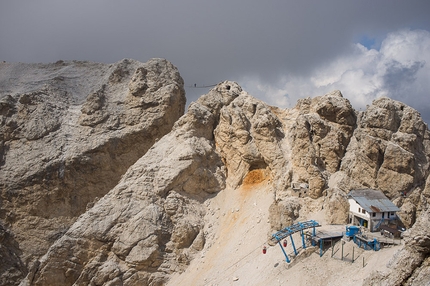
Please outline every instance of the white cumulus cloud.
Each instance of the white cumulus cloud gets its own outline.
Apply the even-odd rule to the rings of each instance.
[[[344,97],[348,98],[355,109],[362,109],[378,97],[385,96],[401,101],[420,111],[426,122],[430,123],[430,32],[423,30],[401,30],[388,34],[383,41],[379,49],[370,49],[358,43],[352,45],[349,53],[343,55],[322,66],[315,68],[308,77],[295,76],[293,72],[287,72],[275,83],[267,83],[256,77],[244,77],[241,81],[243,87],[250,93],[273,105],[281,107],[293,107],[299,98],[321,95],[336,89],[340,89]]]

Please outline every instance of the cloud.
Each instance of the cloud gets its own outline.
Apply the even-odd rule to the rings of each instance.
[[[338,89],[342,91],[344,97],[348,98],[355,109],[363,109],[375,99],[382,96],[386,96],[403,102],[420,111],[426,121],[430,123],[430,32],[423,30],[401,30],[388,34],[382,42],[379,50],[368,48],[359,43],[353,44],[348,52],[316,68],[307,76],[296,77],[292,72],[285,72],[276,83],[263,82],[260,78],[253,76],[244,76],[241,80],[242,86],[250,93],[273,105],[284,107],[293,107],[299,98],[322,95],[333,90]]]
[[[430,26],[430,1],[414,0],[407,1],[373,0],[347,1],[332,0],[320,1],[253,1],[239,0],[199,1],[195,0],[125,1],[84,0],[66,1],[45,0],[25,1],[3,1],[0,10],[0,61],[23,62],[54,62],[58,60],[85,60],[109,63],[116,62],[124,58],[132,58],[144,62],[151,58],[158,57],[166,58],[178,67],[187,86],[214,84],[227,79],[237,81],[252,94],[258,96],[272,104],[286,107],[293,106],[298,98],[323,94],[334,89],[340,89],[356,108],[363,107],[377,97],[385,95],[401,100],[423,112],[429,106],[423,99],[429,89],[428,70],[428,46]],[[187,88],[187,101],[193,101],[209,90]],[[398,30],[406,27],[414,30]]]

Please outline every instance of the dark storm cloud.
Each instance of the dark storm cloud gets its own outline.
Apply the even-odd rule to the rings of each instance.
[[[424,61],[419,62],[419,61],[406,65],[400,63],[396,61],[389,62],[386,68],[387,72],[383,77],[384,83],[384,87],[388,92],[389,97],[412,106],[420,112],[424,120],[425,121],[430,123],[430,107],[429,100],[430,90],[422,91],[424,90],[417,90],[413,88],[417,80],[417,76],[420,69],[424,68],[426,64]]]
[[[237,80],[247,77],[254,77],[270,85],[278,82],[280,78],[292,75],[302,77],[310,76],[315,69],[349,53],[352,44],[361,41],[368,46],[370,42],[377,48],[389,32],[405,28],[430,30],[430,1],[375,1],[371,0],[351,1],[338,0],[324,1],[246,1],[224,0],[214,1],[180,0],[139,1],[135,0],[119,1],[46,1],[0,1],[0,60],[28,62],[51,62],[59,60],[85,60],[105,62],[115,62],[124,58],[132,58],[142,61],[155,57],[165,57],[178,67],[187,85],[210,85],[226,79]],[[187,88],[189,102],[206,91],[202,89]]]
[[[417,74],[419,70],[425,66],[425,62],[415,62],[409,65],[404,65],[396,61],[392,61],[386,64],[386,68],[387,72],[383,77],[385,86],[384,87],[388,89],[393,96],[393,98],[397,98],[401,97],[404,93],[404,87],[409,86],[414,83]]]
[[[390,30],[421,23],[429,26],[428,14],[422,1],[347,1],[114,1],[19,1],[3,1],[1,5],[1,55],[4,60],[18,61],[51,61],[60,58],[113,62],[130,56],[143,60],[153,57],[165,57],[182,65],[186,71],[189,65],[211,75],[243,73],[249,70],[263,74],[286,69],[305,71],[312,69],[313,65],[327,60],[345,51],[355,34],[376,37]],[[16,48],[22,51],[17,53]]]

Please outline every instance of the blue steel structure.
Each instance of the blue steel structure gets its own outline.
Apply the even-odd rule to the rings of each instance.
[[[272,237],[276,240],[280,247],[286,258],[286,262],[290,264],[290,260],[281,243],[281,240],[285,238],[290,237],[291,242],[295,255],[299,254],[298,253],[295,246],[294,241],[292,237],[292,234],[299,232],[300,232],[302,240],[302,245],[304,250],[306,247],[305,241],[304,234],[303,230],[311,228],[313,228],[312,235],[312,236],[316,236],[315,227],[321,226],[319,224],[319,223],[313,220],[308,220],[310,221],[303,222],[299,222],[283,229],[279,231],[272,235]]]
[[[380,245],[379,241],[375,238],[368,239],[365,235],[362,234],[359,227],[355,226],[346,226],[346,230],[345,235],[348,239],[353,239],[354,243],[358,245],[358,247],[362,248],[366,250],[371,250],[372,248],[375,252],[376,251],[380,250]]]
[[[378,251],[381,249],[379,241],[375,238],[371,239],[368,239],[360,235],[355,235],[353,238],[354,243],[356,243],[361,249],[361,247],[366,250],[371,250]]]
[[[353,238],[355,235],[360,233],[360,228],[357,226],[346,226],[345,236],[349,238]]]

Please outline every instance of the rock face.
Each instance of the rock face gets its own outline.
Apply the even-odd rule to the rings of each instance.
[[[273,112],[269,106],[245,93],[228,106],[222,109],[218,126],[215,130],[215,139],[218,151],[225,160],[226,168],[231,171],[227,179],[227,183],[232,189],[236,188],[243,183],[243,180],[250,171],[257,170],[268,170],[275,181],[279,182],[279,188],[284,188],[285,182],[281,178],[281,174],[285,172],[285,157],[282,149],[281,142],[285,136],[281,122]]]
[[[292,155],[293,165],[292,180],[295,182],[306,182],[309,186],[309,196],[316,199],[322,195],[323,190],[327,188],[327,183],[330,175],[338,170],[354,130],[356,122],[356,116],[354,111],[348,100],[344,98],[339,91],[335,91],[324,96],[311,99],[300,100],[295,108],[299,113],[291,127],[290,138],[292,149]]]
[[[215,151],[213,140],[213,129],[218,121],[221,105],[227,105],[241,93],[241,88],[235,83],[225,82],[191,105],[186,115],[179,119],[171,132],[159,141],[137,162],[130,168],[116,187],[100,200],[73,225],[50,249],[42,260],[37,272],[29,280],[35,285],[101,284],[108,282],[112,284],[135,285],[162,285],[170,273],[183,270],[194,253],[204,247],[203,219],[205,210],[201,202],[213,193],[225,187],[226,170],[219,155]]]
[[[340,224],[346,223],[349,207],[346,194],[352,189],[365,188],[380,189],[402,209],[399,215],[410,230],[401,253],[391,261],[393,269],[404,271],[395,277],[393,285],[414,281],[427,282],[429,270],[428,221],[430,138],[427,126],[415,110],[399,102],[386,98],[377,99],[363,112],[356,112],[338,90],[319,97],[301,99],[294,108],[284,110],[270,106],[248,94],[236,82],[224,81],[189,106],[187,113],[180,117],[184,110],[183,84],[176,69],[165,60],[152,60],[145,64],[127,60],[111,66],[77,62],[67,63],[61,62],[39,68],[47,81],[60,81],[62,85],[49,85],[29,91],[35,84],[22,85],[18,82],[3,92],[1,103],[2,127],[2,179],[1,240],[8,250],[9,264],[0,269],[4,276],[17,285],[22,279],[22,285],[164,285],[172,274],[184,271],[193,258],[201,251],[214,246],[206,214],[211,200],[222,190],[225,197],[230,192],[263,182],[272,189],[268,194],[273,201],[268,209],[257,211],[269,213],[267,224],[274,231],[292,224],[309,213],[320,213],[324,223]],[[65,80],[90,65],[96,66],[79,85]],[[388,273],[375,273],[368,278],[369,283],[385,283]],[[18,72],[19,66],[3,66],[10,75]],[[40,241],[42,246],[36,251],[31,251],[31,245]],[[97,79],[98,85],[88,88]],[[47,120],[37,119],[43,114]]]
[[[77,217],[115,186],[126,170],[160,138],[171,130],[174,123],[184,113],[185,97],[182,80],[177,69],[166,60],[154,59],[144,64],[131,60],[124,60],[112,65],[84,62],[58,62],[54,64],[14,64],[2,63],[0,67],[0,165],[1,203],[0,216],[2,227],[9,229],[15,243],[20,266],[16,269],[24,278],[34,259],[44,254],[52,243],[64,234]],[[17,265],[12,258],[10,265]]]
[[[358,122],[358,127],[355,131],[353,140],[348,148],[350,152],[342,163],[341,171],[346,171],[346,175],[361,185],[382,190],[390,198],[398,196],[399,192],[410,191],[417,187],[423,187],[429,168],[428,155],[429,149],[428,130],[417,111],[401,103],[385,98],[374,101],[371,107],[360,115]]]

